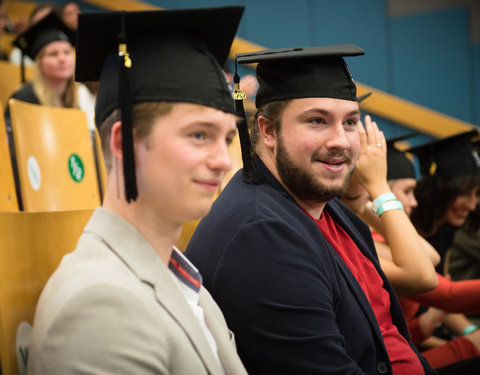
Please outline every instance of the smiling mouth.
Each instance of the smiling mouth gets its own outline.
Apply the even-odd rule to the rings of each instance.
[[[335,162],[331,162],[319,160],[321,162],[328,165],[333,166],[339,166],[345,163],[344,161]]]
[[[220,182],[218,181],[201,181],[197,180],[196,183],[205,189],[211,191],[216,191],[220,185]]]

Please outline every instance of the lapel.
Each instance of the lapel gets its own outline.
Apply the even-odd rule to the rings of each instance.
[[[218,354],[226,374],[246,374],[243,364],[237,354],[233,337],[232,338],[226,333],[227,325],[220,310],[216,305],[206,289],[202,288],[200,292],[200,297],[199,304],[204,310],[206,324],[216,341]],[[221,324],[222,321],[226,323]]]
[[[209,374],[223,374],[222,370],[212,351],[198,322],[172,277],[167,267],[140,232],[131,224],[119,216],[103,208],[96,208],[91,220],[85,228],[85,232],[90,232],[100,237],[113,253],[120,258],[125,265],[135,274],[139,281],[150,285],[154,291],[154,295],[157,301],[178,324],[189,338],[192,344],[205,366]]]

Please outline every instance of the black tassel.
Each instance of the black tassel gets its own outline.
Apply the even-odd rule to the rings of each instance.
[[[135,201],[138,195],[136,180],[133,140],[132,123],[132,113],[129,78],[129,70],[131,66],[131,62],[126,47],[126,39],[124,13],[122,11],[121,18],[121,32],[118,37],[119,49],[119,102],[121,114],[122,130],[123,169],[125,188],[125,197],[128,202]]]
[[[234,100],[236,112],[239,119],[237,122],[237,126],[240,140],[243,166],[242,177],[244,182],[251,184],[257,185],[265,183],[263,177],[256,172],[256,169],[252,159],[252,150],[246,117],[243,104],[243,100],[245,99],[245,93],[241,92],[239,88],[239,83],[240,79],[237,70],[237,63],[235,60],[234,87]]]

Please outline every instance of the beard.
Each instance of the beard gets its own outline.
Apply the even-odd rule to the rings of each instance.
[[[315,175],[301,166],[295,164],[290,157],[284,145],[282,136],[279,132],[277,140],[277,146],[276,165],[279,175],[283,182],[296,197],[303,201],[309,201],[326,202],[342,194],[348,187],[350,178],[353,172],[353,168],[348,174],[341,185],[336,187],[328,187],[322,184],[315,179]],[[346,163],[351,163],[351,157],[344,152],[332,152],[324,155],[318,155],[316,154],[312,156],[312,161],[337,157],[343,157]]]

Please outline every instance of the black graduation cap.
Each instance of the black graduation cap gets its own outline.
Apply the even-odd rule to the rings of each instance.
[[[356,101],[356,87],[349,69],[343,57],[363,55],[364,51],[360,47],[353,45],[335,45],[331,46],[307,47],[284,49],[272,49],[251,53],[245,53],[237,54],[237,62],[241,64],[257,63],[257,78],[259,82],[259,87],[256,97],[256,104],[257,108],[269,102],[288,99],[314,97],[328,97]]]
[[[55,41],[66,41],[73,45],[74,43],[74,34],[61,20],[56,14],[52,12],[19,35],[12,43],[20,49],[21,49],[23,53],[29,56],[34,61],[39,52],[48,44]]]
[[[369,92],[361,96],[357,97],[357,101],[360,103],[364,101],[366,99],[372,95],[372,92]]]
[[[323,97],[357,101],[356,86],[349,69],[343,57],[363,55],[364,51],[360,47],[353,45],[334,45],[328,46],[271,49],[248,53],[236,54],[235,69],[238,63],[243,64],[258,63],[256,73],[259,84],[255,102],[257,108],[274,101],[292,99],[315,97]],[[246,119],[243,125],[239,125],[239,132],[242,149],[243,169],[243,180],[250,183],[261,183],[251,161],[251,146],[246,127]],[[235,71],[235,102],[239,116],[244,117],[242,101],[244,97],[238,87],[239,77]]]
[[[413,132],[387,140],[387,180],[401,179],[406,178],[416,178],[414,166],[412,161],[408,158],[404,152],[396,148],[395,145],[396,142],[409,138],[413,136],[418,135],[418,132]]]
[[[469,131],[411,148],[407,151],[414,153],[418,157],[420,166],[420,171],[422,175],[426,175],[444,177],[449,177],[461,175],[475,175],[480,174],[480,158],[478,154],[472,147],[471,138],[478,134],[477,128]]]
[[[221,67],[225,64],[244,8],[240,6],[154,11],[80,13],[77,41],[76,81],[100,81],[95,112],[96,123],[98,128],[115,108],[121,108],[125,184],[127,201],[135,200],[137,195],[133,155],[133,147],[131,125],[131,104],[144,102],[161,101],[195,103],[218,109],[230,113],[235,113],[232,95]]]

